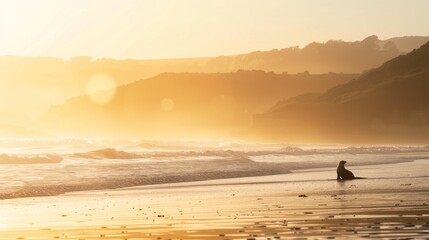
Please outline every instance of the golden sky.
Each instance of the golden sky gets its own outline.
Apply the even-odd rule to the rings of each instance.
[[[429,13],[429,1],[421,0],[404,1],[396,0],[363,0],[355,1],[333,0],[156,0],[90,0],[86,1],[68,0],[0,0],[0,55],[53,56],[68,58],[74,56],[87,55],[95,57],[128,58],[146,59],[226,55],[261,50],[267,50],[298,45],[303,46],[314,41],[326,41],[330,39],[359,40],[374,34],[383,39],[396,36],[411,35],[429,35]]]

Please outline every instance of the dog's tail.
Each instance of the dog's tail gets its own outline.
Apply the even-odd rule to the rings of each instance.
[[[353,179],[368,179],[365,177],[356,177]]]

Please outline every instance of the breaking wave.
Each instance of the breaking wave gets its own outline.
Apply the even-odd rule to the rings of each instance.
[[[348,159],[350,165],[365,165],[409,161],[428,156],[429,146],[326,146],[308,145],[299,146],[279,144],[254,144],[226,143],[210,144],[204,143],[156,142],[123,142],[61,141],[59,142],[21,142],[16,145],[3,145],[3,152],[0,156],[0,184],[0,199],[52,195],[75,191],[117,188],[153,184],[182,182],[279,174],[288,173],[293,170],[326,167],[335,167],[339,160]],[[12,169],[9,164],[15,164]]]
[[[274,155],[307,155],[330,154],[381,154],[415,152],[429,152],[429,146],[421,147],[354,147],[336,148],[316,149],[318,148],[310,149],[305,149],[297,147],[292,147],[288,146],[286,147],[282,147],[277,150],[228,150],[230,149],[220,150],[215,149],[213,150],[167,151],[137,152],[133,152],[118,150],[114,148],[107,148],[86,152],[73,154],[72,156],[81,158],[102,159],[128,159],[151,158],[180,157],[241,157],[243,158],[255,156]]]

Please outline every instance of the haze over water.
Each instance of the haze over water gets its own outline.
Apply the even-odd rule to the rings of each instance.
[[[282,239],[429,239],[429,65],[429,2],[422,0],[409,1],[273,0],[200,1],[196,0],[94,0],[86,1],[60,0],[0,0],[0,239],[212,239],[233,240]]]
[[[120,188],[141,185],[172,183],[218,179],[282,174],[301,169],[335,167],[338,161],[345,159],[355,162],[354,165],[368,165],[405,162],[427,156],[429,150],[428,146],[370,146],[336,145],[298,145],[276,144],[257,144],[233,142],[175,142],[153,141],[90,141],[75,139],[64,139],[59,140],[16,142],[2,149],[3,153],[0,157],[0,169],[2,173],[0,180],[2,187],[0,194],[1,199],[12,198],[56,195],[73,191]]]

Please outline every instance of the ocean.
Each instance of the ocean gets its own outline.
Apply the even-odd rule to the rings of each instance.
[[[89,140],[81,139],[45,139],[41,140],[0,140],[0,199],[57,195],[67,192],[89,190],[110,189],[143,185],[199,181],[217,179],[284,174],[298,170],[316,168],[332,168],[332,179],[336,178],[335,167],[340,160],[347,160],[347,167],[412,161],[429,157],[429,146],[322,145],[259,144],[229,141],[209,142],[153,141]]]

